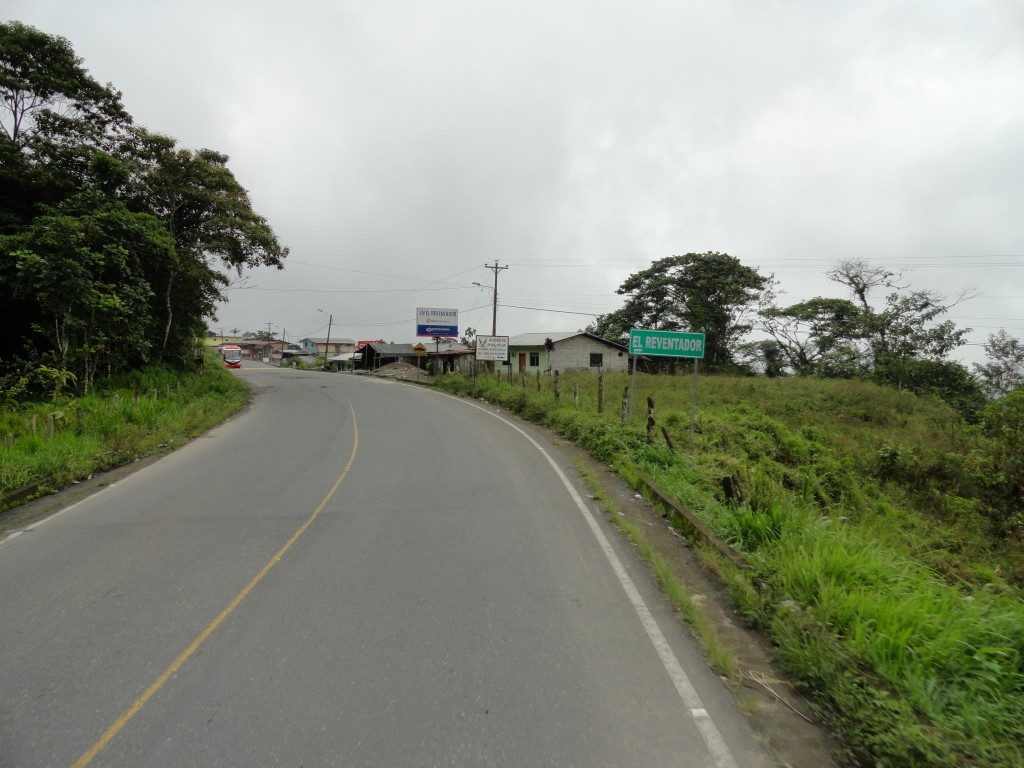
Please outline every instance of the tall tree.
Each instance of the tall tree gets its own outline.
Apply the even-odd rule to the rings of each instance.
[[[705,362],[709,367],[719,369],[735,365],[738,342],[749,332],[754,308],[766,291],[772,291],[774,276],[765,276],[726,253],[706,252],[673,256],[653,262],[649,268],[629,276],[616,292],[627,297],[624,307],[598,318],[592,329],[599,335],[620,342],[626,339],[631,328],[702,332],[706,333]]]
[[[122,106],[119,93],[95,81],[82,66],[82,60],[76,56],[69,41],[62,37],[46,34],[30,26],[16,21],[0,24],[0,124],[0,129],[5,137],[20,147],[32,133],[39,118],[47,114],[68,116],[98,126],[105,126],[130,119]]]
[[[267,221],[253,210],[247,191],[239,184],[227,166],[228,156],[208,149],[195,151],[177,148],[173,139],[137,129],[133,138],[132,151],[138,163],[138,175],[134,185],[135,205],[151,211],[163,221],[175,242],[176,260],[161,265],[159,273],[151,274],[154,289],[160,298],[159,313],[162,319],[163,337],[157,345],[157,356],[179,356],[197,333],[202,334],[203,318],[212,316],[217,301],[223,299],[222,289],[229,283],[228,273],[241,275],[244,270],[258,266],[273,266],[281,270],[289,249],[282,246]]]
[[[829,278],[849,288],[860,308],[860,337],[866,345],[868,371],[884,374],[882,382],[900,386],[903,361],[920,360],[941,361],[949,352],[963,345],[970,328],[958,329],[953,322],[940,320],[951,308],[975,295],[969,288],[949,299],[931,290],[908,291],[900,275],[862,261],[841,261],[837,268],[828,273]],[[881,287],[889,290],[881,309],[876,309],[869,298],[870,291]]]
[[[132,120],[121,104],[119,93],[91,78],[65,38],[45,34],[19,22],[0,23],[0,232],[11,232],[31,218],[38,202],[54,204],[83,187],[75,182],[74,169],[85,169],[88,150],[99,147],[112,128],[129,124]]]
[[[984,348],[989,362],[982,364],[974,364],[974,369],[981,378],[987,395],[991,399],[1001,398],[1016,390],[1024,388],[1024,347],[1018,339],[1009,335],[1003,328],[996,333],[990,335]]]

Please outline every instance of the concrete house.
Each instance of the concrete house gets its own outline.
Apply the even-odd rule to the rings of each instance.
[[[329,356],[356,351],[356,342],[352,339],[340,337],[336,338],[332,336],[328,339],[323,337],[315,338],[308,337],[301,340],[299,344],[304,353],[315,357],[322,356]]]
[[[509,337],[509,364],[515,373],[526,373],[558,371],[562,372],[591,369],[605,372],[628,371],[629,361],[628,351],[626,347],[587,332],[574,331],[568,332],[527,333]],[[545,343],[548,338],[555,344],[549,352]]]

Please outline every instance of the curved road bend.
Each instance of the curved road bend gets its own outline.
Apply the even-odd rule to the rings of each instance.
[[[0,544],[0,766],[566,766],[762,768],[770,765],[722,684],[709,670],[640,562],[587,500],[569,461],[534,428],[507,420],[492,407],[369,377],[301,372],[249,363],[239,372],[259,393],[252,408],[166,458]]]

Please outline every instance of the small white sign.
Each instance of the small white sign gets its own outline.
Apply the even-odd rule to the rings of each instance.
[[[478,335],[475,337],[476,345],[476,359],[488,361],[504,361],[508,359],[509,341],[509,336],[490,336]]]

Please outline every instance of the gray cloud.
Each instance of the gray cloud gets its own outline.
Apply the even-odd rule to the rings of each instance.
[[[490,293],[471,284],[494,281],[484,262],[508,264],[498,283],[502,303],[594,314],[620,306],[614,290],[628,274],[673,253],[720,249],[778,276],[790,298],[841,294],[823,275],[840,258],[874,258],[894,267],[913,263],[912,285],[951,293],[974,284],[983,297],[954,311],[960,325],[975,325],[975,345],[1000,326],[1024,337],[1024,224],[1022,220],[1024,13],[1017,2],[835,2],[738,0],[731,2],[399,2],[319,1],[231,3],[8,0],[3,15],[67,37],[97,79],[115,83],[136,120],[191,147],[210,147],[230,154],[235,174],[293,253],[285,273],[257,271],[219,312],[223,327],[287,329],[289,337],[317,332],[330,312],[346,336],[412,340],[416,305],[462,308],[462,324],[488,328]],[[512,333],[582,327],[588,316],[502,307],[499,330]],[[976,346],[960,357],[981,359]]]

